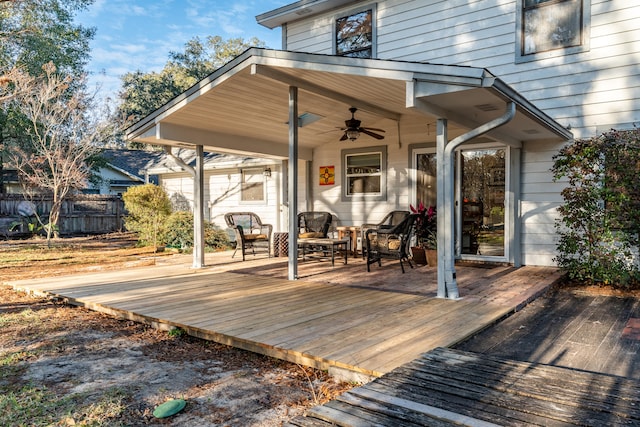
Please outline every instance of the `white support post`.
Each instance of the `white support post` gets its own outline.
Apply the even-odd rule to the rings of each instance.
[[[288,280],[297,280],[298,276],[297,241],[298,185],[297,179],[298,173],[298,88],[294,86],[289,86],[289,157],[288,180],[289,217],[288,244]]]
[[[204,159],[203,146],[199,144],[196,148],[196,164],[194,178],[194,233],[193,256],[193,268],[201,268],[205,266],[204,253],[204,164]]]
[[[436,158],[438,171],[437,184],[437,220],[438,260],[437,279],[438,283],[437,294],[438,298],[458,298],[458,291],[455,279],[455,257],[454,202],[454,188],[447,183],[453,182],[453,166],[451,160],[446,158],[445,149],[448,142],[447,119],[437,119],[436,152]]]

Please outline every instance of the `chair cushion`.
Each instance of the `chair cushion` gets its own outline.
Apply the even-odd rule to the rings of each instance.
[[[304,233],[300,233],[298,237],[301,238],[323,238],[324,236],[322,232],[306,232]]]
[[[267,240],[268,238],[269,237],[265,234],[245,234],[244,237],[245,240],[248,241],[263,240]]]
[[[395,251],[400,249],[401,244],[401,240],[397,239],[390,239],[388,242],[388,248],[389,250],[393,250]]]

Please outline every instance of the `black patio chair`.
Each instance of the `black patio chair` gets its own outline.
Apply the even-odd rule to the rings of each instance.
[[[362,254],[363,260],[366,256],[366,247],[365,242],[366,234],[367,230],[371,229],[388,228],[392,228],[397,225],[401,223],[410,213],[409,211],[401,210],[395,210],[390,212],[384,217],[382,221],[374,224],[363,224],[360,228],[361,232],[361,236]]]
[[[329,212],[314,211],[300,212],[298,215],[298,239],[311,238],[326,238],[330,226],[332,221],[332,216]]]
[[[260,252],[266,252],[271,258],[271,238],[273,228],[271,224],[263,224],[260,218],[257,214],[250,212],[234,212],[225,214],[225,220],[228,226],[234,230],[236,239],[236,247],[232,257],[233,258],[239,248],[242,252],[242,259],[244,262],[247,250],[251,250],[251,254],[255,255],[257,250]]]
[[[407,262],[412,269],[413,267],[409,254],[410,242],[417,214],[409,214],[398,224],[389,228],[367,229],[365,236],[365,240],[367,251],[367,272],[370,272],[370,265],[377,262],[380,267],[382,258],[399,260],[402,272],[405,273],[403,261]]]

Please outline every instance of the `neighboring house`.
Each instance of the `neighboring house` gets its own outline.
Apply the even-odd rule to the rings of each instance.
[[[227,229],[223,213],[234,211],[258,211],[262,221],[273,225],[278,230],[280,225],[282,200],[279,189],[280,184],[279,163],[272,160],[213,153],[205,153],[204,158],[204,217],[222,229]],[[193,150],[174,149],[174,155],[182,161],[176,161],[174,157],[164,153],[147,166],[145,170],[148,175],[157,176],[159,185],[163,187],[169,194],[174,210],[192,210],[194,197],[193,175],[188,170],[195,167],[195,155]]]
[[[148,165],[156,161],[165,155],[163,151],[154,151],[119,149],[104,149],[101,154],[107,162],[105,166],[100,168],[98,172],[99,180],[96,184],[90,184],[88,188],[82,192],[88,194],[97,194],[122,195],[129,187],[143,184],[149,182],[157,184],[157,177],[150,175],[144,175]]]
[[[4,169],[0,169],[0,194],[21,194],[22,190],[18,176],[17,170],[13,169],[6,169],[2,168]]]
[[[296,2],[258,16],[259,23],[270,28],[282,27],[283,51],[249,50],[128,130],[128,137],[140,142],[257,156],[283,161],[277,171],[283,173],[279,193],[298,210],[330,210],[345,226],[374,222],[393,209],[405,209],[420,202],[438,206],[439,266],[439,296],[457,297],[453,258],[533,265],[553,265],[557,238],[554,225],[564,183],[554,183],[549,169],[559,148],[574,137],[591,137],[611,128],[628,129],[640,121],[640,5],[620,0],[592,2],[587,0],[380,1],[318,0]],[[377,139],[365,131],[344,133],[352,117],[385,139]],[[284,211],[279,230],[286,230],[291,214]]]

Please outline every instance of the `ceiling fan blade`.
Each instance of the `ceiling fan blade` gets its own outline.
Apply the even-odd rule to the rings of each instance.
[[[377,134],[368,130],[364,128],[360,128],[359,131],[374,138],[379,139],[379,140],[384,139],[384,136]]]
[[[344,141],[348,139],[346,132],[345,132],[341,138],[340,137],[339,141]]]
[[[370,131],[383,132],[383,133],[386,132],[384,129],[372,128],[368,127],[364,127],[361,129],[365,129]]]

